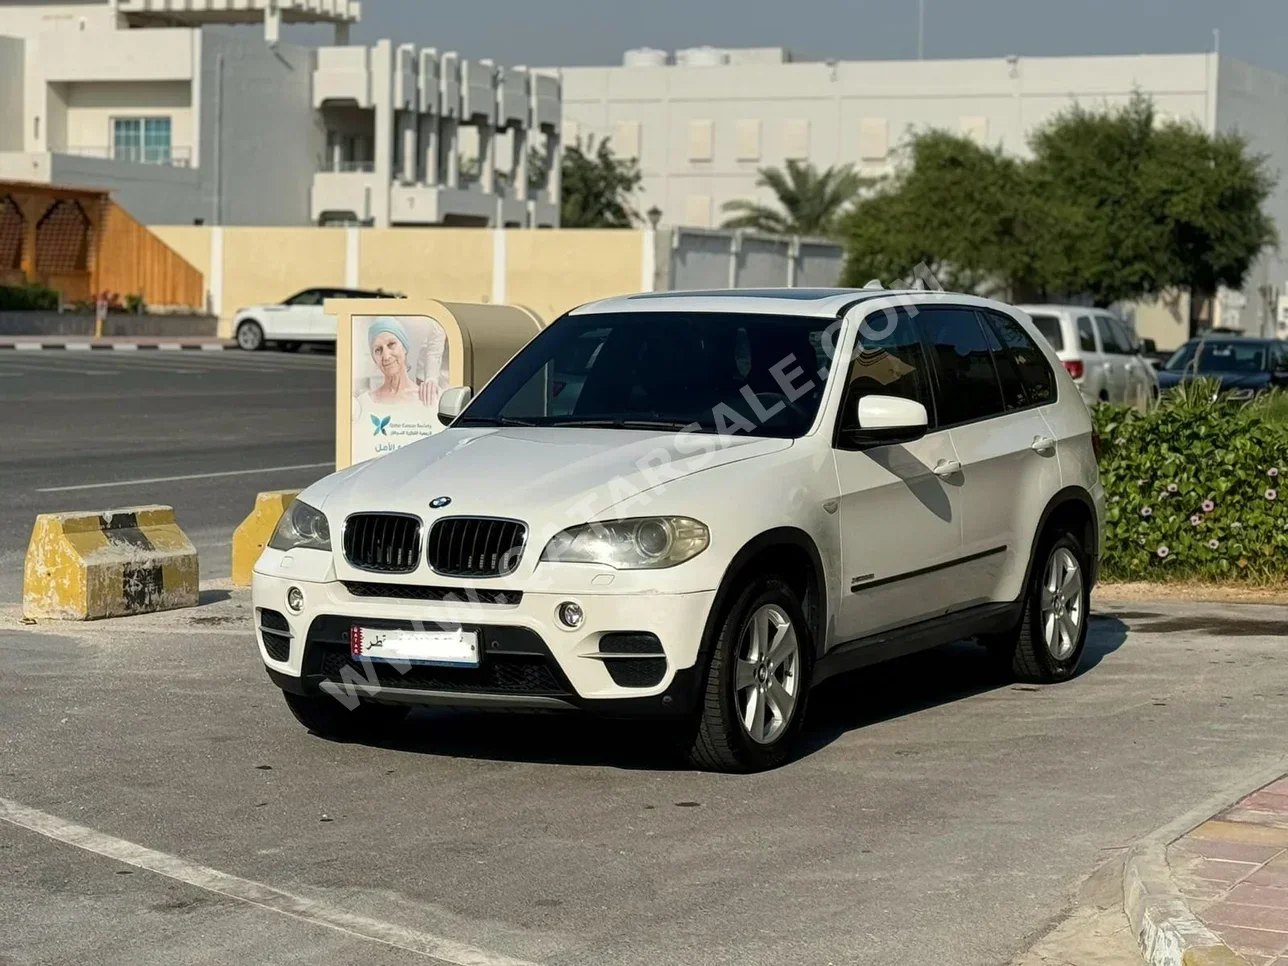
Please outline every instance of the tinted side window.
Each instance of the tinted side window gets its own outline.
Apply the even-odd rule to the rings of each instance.
[[[924,308],[918,318],[937,379],[937,408],[939,425],[951,425],[1003,414],[1005,406],[988,339],[976,312],[970,309]]]
[[[1001,342],[994,327],[989,324],[988,313],[979,313],[986,340],[991,353],[1006,407],[1009,410],[1024,408],[1029,404],[1028,395],[1019,372],[1011,355]]]
[[[1079,337],[1079,344],[1081,351],[1094,353],[1098,351],[1090,317],[1086,316],[1080,316],[1077,320],[1078,333]]]
[[[857,415],[858,403],[866,395],[898,396],[922,403],[933,421],[932,399],[929,387],[928,369],[917,327],[906,312],[901,310],[892,317],[880,314],[866,320],[860,326],[846,379],[846,390],[839,420],[841,433],[858,432]]]
[[[1104,316],[1097,316],[1096,322],[1105,354],[1128,354],[1127,346],[1120,341],[1120,337],[1112,320]]]
[[[311,289],[298,293],[288,299],[282,304],[296,306],[312,306],[321,305],[324,294],[322,290]]]
[[[1134,334],[1128,326],[1120,320],[1114,319],[1109,319],[1110,324],[1117,336],[1118,342],[1125,347],[1125,351],[1129,354],[1138,354],[1140,350],[1140,346]]]
[[[1038,346],[1019,323],[1012,318],[1001,313],[991,312],[986,316],[1019,374],[1030,403],[1040,405],[1053,401],[1055,397],[1055,385],[1052,371],[1045,357]]]

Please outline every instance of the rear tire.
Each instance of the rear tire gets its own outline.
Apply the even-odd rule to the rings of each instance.
[[[306,696],[283,691],[284,699],[293,716],[310,731],[321,737],[337,741],[357,741],[384,738],[406,717],[410,709],[404,706],[362,702],[355,708],[349,709],[337,699],[328,695]]]
[[[753,772],[777,767],[787,759],[803,727],[813,661],[813,639],[800,602],[786,583],[769,575],[753,579],[737,596],[720,623],[714,643],[699,712],[688,753],[690,762],[701,769],[725,772]]]
[[[241,323],[236,330],[236,340],[239,347],[246,351],[256,351],[264,348],[265,342],[263,329],[257,322],[248,320]]]
[[[1086,554],[1077,536],[1061,529],[1043,540],[1034,559],[1025,593],[1022,620],[1014,631],[988,639],[984,642],[996,659],[1019,680],[1034,683],[1056,683],[1074,677],[1085,647],[1090,613],[1090,585]]]

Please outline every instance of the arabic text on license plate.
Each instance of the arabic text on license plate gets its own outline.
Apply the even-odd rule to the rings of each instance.
[[[396,629],[367,628],[355,625],[351,629],[351,655],[355,658],[365,658],[377,661],[472,667],[480,666],[477,632],[464,630],[436,631],[420,631]]]

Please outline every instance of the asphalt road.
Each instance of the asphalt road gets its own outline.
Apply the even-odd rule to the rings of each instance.
[[[183,351],[92,352],[48,351],[0,351],[0,419],[4,427],[0,469],[5,491],[0,507],[0,603],[20,599],[22,562],[36,513],[111,508],[153,503],[174,505],[181,525],[199,548],[203,579],[228,576],[231,531],[250,512],[256,491],[303,486],[326,474],[334,453],[334,356],[320,353],[299,354]]]
[[[831,681],[812,706],[806,753],[780,770],[751,777],[679,770],[650,729],[581,718],[419,712],[384,746],[329,743],[297,727],[258,664],[241,594],[196,610],[73,627],[23,627],[11,610],[0,628],[0,963],[289,964],[538,963],[547,966],[934,964],[964,966],[1006,963],[1067,914],[1082,881],[1137,839],[1281,756],[1288,705],[1288,608],[1134,604],[1096,608],[1085,672],[1065,685],[1043,688],[998,683],[973,645],[954,646]]]

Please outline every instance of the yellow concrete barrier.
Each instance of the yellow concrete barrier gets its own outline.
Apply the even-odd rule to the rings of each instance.
[[[177,524],[171,506],[144,506],[107,511],[46,514],[37,516],[25,560],[23,602],[24,617],[71,620],[88,620],[193,606],[198,603],[199,567],[196,549]]]
[[[286,509],[301,491],[297,489],[261,492],[257,495],[255,507],[249,516],[238,526],[233,535],[231,571],[234,586],[249,586],[252,582],[253,567],[267,544]]]

